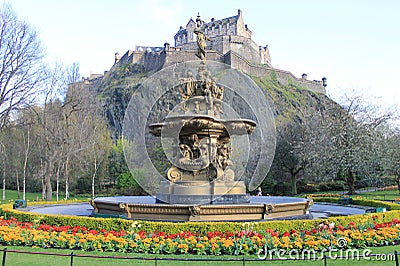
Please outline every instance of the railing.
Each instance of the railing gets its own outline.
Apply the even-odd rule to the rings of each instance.
[[[201,257],[188,257],[182,258],[160,257],[144,257],[122,256],[105,256],[82,254],[77,254],[73,252],[66,254],[55,253],[17,250],[10,250],[6,248],[0,250],[0,252],[3,252],[2,261],[2,266],[7,266],[7,253],[16,253],[32,255],[57,256],[62,257],[69,257],[70,266],[73,266],[76,258],[104,259],[145,261],[154,262],[154,266],[158,266],[159,262],[163,261],[172,262],[170,261],[179,262],[177,261],[184,262],[236,262],[241,265],[246,265],[246,263],[257,262],[262,262],[266,264],[271,263],[272,266],[274,261],[281,261],[279,262],[288,261],[320,261],[324,266],[328,265],[329,260],[355,260],[359,261],[363,259],[368,260],[375,257],[376,261],[385,261],[385,263],[392,261],[394,265],[399,266],[398,252],[396,250],[392,253],[369,254],[346,256],[324,256],[317,258],[309,258],[273,257],[263,259],[251,257],[239,256],[235,258],[225,258],[211,257],[207,258]],[[52,266],[55,263],[51,263]]]

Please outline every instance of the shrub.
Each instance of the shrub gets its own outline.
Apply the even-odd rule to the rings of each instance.
[[[143,175],[142,171],[138,170],[135,170],[131,173],[130,171],[120,174],[117,179],[117,182],[116,187],[121,190],[119,192],[125,195],[145,195],[145,193],[141,187],[137,182],[136,180],[142,175]]]

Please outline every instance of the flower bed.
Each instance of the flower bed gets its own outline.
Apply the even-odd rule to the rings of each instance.
[[[58,248],[79,249],[87,251],[108,251],[163,254],[183,254],[240,255],[257,254],[264,249],[305,250],[328,250],[334,248],[344,248],[343,241],[346,243],[346,247],[356,248],[368,246],[377,246],[398,244],[400,240],[400,221],[396,219],[382,223],[378,223],[379,215],[367,215],[345,225],[337,225],[333,222],[327,220],[311,230],[293,230],[280,232],[272,229],[256,230],[258,223],[247,223],[241,224],[243,230],[235,231],[211,231],[204,234],[187,231],[173,234],[157,231],[143,231],[141,223],[131,221],[129,230],[96,230],[84,227],[67,225],[61,226],[30,222],[21,222],[14,218],[6,219],[0,217],[0,243],[6,245],[15,245],[36,246],[46,248]]]
[[[57,215],[45,215],[13,209],[11,204],[0,205],[0,215],[6,219],[14,216],[18,221],[39,224],[41,223],[53,225],[62,225],[77,226],[89,228],[99,231],[101,230],[128,231],[131,229],[132,220],[109,218],[96,218],[79,216]],[[159,231],[168,234],[174,234],[186,231],[197,232],[201,234],[218,231],[222,232],[231,231],[242,231],[242,224],[237,222],[187,222],[181,223],[141,221],[141,229],[147,232]],[[293,229],[298,231],[303,230],[311,230],[317,227],[320,223],[325,222],[325,219],[314,219],[312,220],[283,220],[263,221],[253,225],[255,231],[264,231],[267,229],[271,229],[275,231],[282,232],[289,231]],[[365,205],[369,206],[373,205],[386,207],[390,211],[383,213],[376,213],[377,217],[375,221],[379,223],[388,222],[395,218],[400,217],[400,210],[391,210],[400,207],[398,204],[388,203],[377,201],[364,201]],[[350,216],[342,216],[330,217],[329,221],[338,224],[345,224],[362,219],[366,215],[354,215]],[[323,198],[326,199],[331,199],[335,200],[335,198]]]

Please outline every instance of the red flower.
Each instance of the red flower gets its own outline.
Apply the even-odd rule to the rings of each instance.
[[[286,235],[286,237],[290,236],[290,233],[288,232],[284,232],[282,236],[285,237]]]
[[[146,236],[145,232],[142,230],[139,232],[138,231],[138,235],[142,238],[145,238]]]
[[[89,233],[90,233],[94,235],[97,235],[99,233],[95,230],[89,230],[88,234]]]

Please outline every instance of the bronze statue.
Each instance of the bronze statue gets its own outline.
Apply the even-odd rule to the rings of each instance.
[[[206,43],[207,39],[209,42],[210,40],[201,29],[201,26],[202,22],[200,18],[200,15],[198,15],[196,20],[197,24],[195,30],[194,28],[194,32],[197,36],[197,40],[198,50],[196,54],[196,56],[200,58],[203,64],[205,65],[206,59],[206,55],[205,57],[206,51]]]

